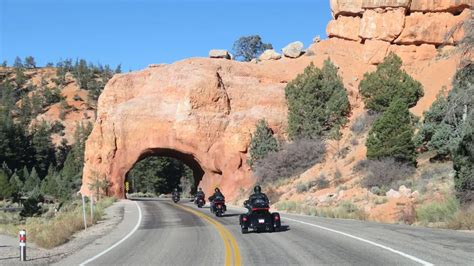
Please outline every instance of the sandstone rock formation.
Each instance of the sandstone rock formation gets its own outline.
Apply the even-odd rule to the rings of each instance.
[[[209,56],[210,58],[214,58],[231,59],[232,58],[230,54],[227,50],[219,49],[213,49],[209,51]]]
[[[304,46],[303,42],[297,41],[287,45],[287,46],[282,49],[284,56],[291,58],[296,58],[300,56],[303,52]]]
[[[260,54],[259,60],[277,60],[281,59],[281,54],[276,52],[276,51],[272,49],[268,49],[263,52],[261,56]]]
[[[410,16],[421,16],[429,22],[420,21],[421,25],[430,25],[431,16],[449,16],[454,21],[461,21],[472,13],[465,8],[457,9],[456,17],[449,7],[447,12],[419,14],[409,13],[410,7],[402,5],[404,1],[352,1],[332,0],[331,5],[336,18],[332,23],[338,34],[329,34],[330,38],[311,45],[308,49],[314,56],[301,56],[304,44],[300,43],[287,47],[285,55],[298,58],[261,61],[257,64],[205,58],[196,58],[115,76],[108,83],[99,99],[97,117],[92,134],[87,142],[86,147],[82,192],[88,194],[90,183],[97,178],[106,178],[111,182],[110,193],[119,197],[124,197],[124,178],[135,163],[146,156],[155,155],[175,157],[188,164],[193,169],[196,179],[208,194],[216,185],[221,188],[229,199],[237,197],[240,190],[249,188],[256,180],[246,163],[248,145],[257,120],[265,118],[279,138],[285,138],[287,108],[283,88],[312,62],[319,68],[328,57],[337,65],[350,98],[352,113],[351,120],[364,109],[358,90],[358,85],[365,72],[372,71],[390,51],[402,57],[404,69],[424,85],[425,95],[411,111],[420,116],[431,104],[442,87],[450,88],[452,78],[463,55],[453,48],[448,56],[441,56],[429,32],[407,33],[412,24]],[[384,29],[370,23],[383,23],[388,27],[396,24],[384,22],[384,14],[392,12],[391,16],[401,16],[400,8],[405,8],[403,29],[397,37],[398,29]],[[314,169],[329,173],[336,163],[339,169],[351,174],[352,165],[333,161],[329,156],[327,162]],[[357,161],[365,158],[364,146],[360,145],[347,156]],[[359,28],[347,35],[345,31],[352,28],[337,23],[348,20],[359,21]],[[375,19],[368,19],[362,30],[360,26],[367,10]],[[452,38],[453,46],[462,37]],[[344,138],[348,139],[350,134],[343,130]],[[433,26],[425,26],[425,30],[431,30]],[[411,6],[417,1],[409,1]],[[313,178],[315,173],[308,171]]]
[[[369,40],[381,40],[393,44],[413,45],[432,44],[436,46],[457,44],[464,36],[464,28],[467,27],[465,21],[472,18],[472,8],[474,1],[470,0],[441,0],[437,1],[411,0],[331,0],[331,9],[335,19],[329,22],[326,30],[329,37],[335,37],[362,42]]]

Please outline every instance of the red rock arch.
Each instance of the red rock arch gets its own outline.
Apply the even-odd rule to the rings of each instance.
[[[148,68],[142,71],[118,75],[110,80],[99,99],[97,119],[86,145],[82,193],[90,194],[89,185],[97,176],[108,179],[111,184],[108,193],[123,199],[125,176],[139,159],[151,153],[176,156],[190,163],[197,163],[203,172],[200,183],[207,195],[218,185],[231,200],[242,189],[250,186],[256,181],[246,163],[248,145],[257,120],[265,117],[276,133],[280,133],[286,122],[286,106],[281,75],[258,77],[258,68],[254,65],[225,60],[191,59],[170,65]]]

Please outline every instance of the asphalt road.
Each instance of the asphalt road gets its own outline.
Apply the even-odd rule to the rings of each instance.
[[[323,264],[342,265],[427,265],[431,264],[444,265],[474,265],[474,233],[432,229],[398,225],[391,225],[360,221],[331,219],[294,215],[282,215],[282,223],[285,229],[281,232],[269,233],[251,233],[242,235],[238,223],[238,214],[245,210],[240,208],[230,208],[224,217],[217,218],[210,214],[209,208],[199,209],[189,202],[172,203],[168,200],[159,199],[137,200],[142,217],[141,221],[137,219],[136,230],[130,233],[127,238],[104,254],[98,249],[95,256],[85,261],[87,265],[224,265],[232,264],[255,265],[319,265]]]

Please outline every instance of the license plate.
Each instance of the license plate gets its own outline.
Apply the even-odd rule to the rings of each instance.
[[[262,224],[266,221],[263,219],[258,219],[258,221],[261,225]]]

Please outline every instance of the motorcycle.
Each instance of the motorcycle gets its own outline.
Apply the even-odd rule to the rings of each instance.
[[[196,196],[194,203],[199,207],[197,208],[202,208],[205,204],[205,199],[201,196]]]
[[[179,194],[173,194],[172,197],[173,202],[175,203],[179,202],[180,198]]]
[[[216,198],[213,200],[213,204],[211,204],[211,209],[210,207],[211,212],[215,214],[217,216],[215,217],[220,217],[225,213],[226,209],[225,200],[221,198]]]
[[[245,207],[249,208],[250,212],[246,214],[241,214],[239,218],[239,222],[241,229],[242,234],[248,233],[250,228],[254,231],[260,232],[264,231],[271,232],[279,231],[281,227],[281,219],[279,213],[276,212],[272,213],[269,211],[269,207],[268,203],[264,201],[260,201],[256,200],[252,205],[247,201],[243,202]]]

